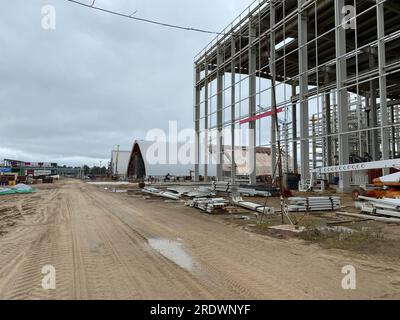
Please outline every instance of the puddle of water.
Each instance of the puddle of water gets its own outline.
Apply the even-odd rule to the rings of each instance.
[[[162,239],[149,239],[148,241],[150,246],[161,254],[168,259],[172,261],[181,267],[189,271],[193,271],[195,266],[193,259],[186,253],[181,242],[173,241]]]

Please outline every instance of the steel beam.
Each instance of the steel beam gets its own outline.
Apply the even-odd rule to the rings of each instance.
[[[270,37],[270,44],[269,42],[270,50],[269,54],[270,56],[270,72],[272,79],[271,84],[274,83],[276,87],[276,68],[275,63],[276,55],[275,50],[276,40],[275,23],[276,25],[275,5],[274,1],[270,1],[270,26],[271,30]],[[278,171],[273,169],[277,167],[277,138],[275,122],[276,123],[277,114],[271,116],[270,137],[271,135],[271,164],[272,172],[273,174]],[[271,93],[271,107],[275,102],[275,98]],[[273,175],[273,179],[277,178]],[[270,92],[273,92],[272,88]]]
[[[235,59],[232,59],[231,62],[231,150],[231,181],[233,186],[235,185],[236,175],[236,170],[235,149],[235,123],[236,115],[235,111],[236,105],[236,80],[235,63]],[[231,56],[234,57],[236,53],[235,37],[232,37],[231,42]]]
[[[218,66],[217,89],[217,131],[218,129],[217,136],[218,134],[217,141],[217,181],[223,181],[223,161],[224,157],[223,142],[223,133],[222,135],[223,127],[223,93],[224,85],[223,81],[224,77],[223,62],[224,56],[221,47],[219,47],[218,50],[217,62]]]
[[[325,154],[326,156],[325,161],[328,167],[333,165],[333,161],[332,156],[333,156],[332,149],[332,137],[330,136],[332,132],[331,105],[331,98],[330,91],[326,91],[324,98],[325,120],[326,124],[325,125],[325,132],[328,136],[325,141],[326,145],[325,146]],[[329,72],[330,72],[329,68],[326,68],[324,77],[325,83],[329,83],[330,79]]]
[[[297,174],[298,172],[298,157],[297,149],[298,145],[297,142],[297,110],[296,103],[294,102],[292,104],[292,146],[293,152],[292,150],[293,156],[293,172]],[[292,101],[294,101],[294,97],[297,95],[296,89],[296,85],[292,84]]]
[[[394,159],[392,160],[384,160],[380,161],[372,162],[359,163],[328,167],[318,168],[313,171],[319,175],[324,174],[334,173],[347,172],[362,171],[374,169],[381,169],[400,168],[400,159]]]
[[[200,72],[199,68],[195,65],[195,84],[196,82],[195,89],[195,135],[196,133],[195,142],[195,181],[199,183],[199,176],[200,176],[199,172],[200,166],[199,168],[200,160],[200,110],[201,88],[198,84],[200,80]]]
[[[208,175],[209,153],[209,140],[208,142],[209,136],[209,94],[208,73],[208,63],[206,59],[205,61],[205,82],[204,86],[205,96],[205,102],[204,107],[205,111],[204,126],[204,181],[207,182],[208,180]]]
[[[345,55],[346,53],[346,30],[342,24],[345,18],[345,15],[342,10],[345,5],[345,0],[335,0],[335,18],[336,58],[337,89],[337,98],[339,118],[339,131],[340,133],[349,131],[348,120],[348,112],[349,108],[348,103],[348,91],[345,87],[345,82],[347,78],[347,63]],[[347,134],[340,134],[339,139],[339,164],[344,165],[349,164],[349,139]],[[350,188],[350,176],[348,172],[340,174],[339,189],[342,193]]]
[[[378,48],[378,55],[379,77],[379,94],[380,100],[381,122],[382,155],[382,160],[388,160],[390,157],[389,131],[388,129],[384,129],[389,123],[388,119],[387,96],[387,84],[385,72],[386,63],[385,40],[384,41],[385,33],[384,6],[384,1],[380,0],[376,0],[377,4],[377,26]],[[384,170],[384,175],[389,174],[388,170]]]
[[[303,185],[306,185],[306,181],[310,178],[310,156],[309,133],[309,114],[308,91],[308,65],[307,28],[308,16],[306,12],[303,13],[302,6],[307,0],[298,0],[298,7],[299,11],[298,18],[298,36],[299,58],[299,71],[300,103],[300,132],[301,144],[300,142],[301,150],[301,180]]]
[[[256,30],[251,20],[250,19],[249,26],[249,86],[249,113],[250,117],[256,115],[256,70],[257,72],[256,63],[256,57],[257,51],[255,45],[256,34]],[[249,181],[250,185],[256,185],[256,121],[251,121],[249,124],[249,155],[250,167],[251,171],[249,177]]]
[[[374,128],[378,127],[378,122],[377,99],[377,93],[376,80],[374,79],[370,81],[369,108],[370,106],[369,119],[369,125]],[[379,145],[378,132],[375,128],[370,134],[370,153],[374,161],[380,160],[379,153]],[[376,55],[375,51],[372,47],[369,51],[369,66],[371,69],[376,67],[375,55]]]

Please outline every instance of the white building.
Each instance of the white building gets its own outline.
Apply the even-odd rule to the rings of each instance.
[[[142,179],[152,177],[164,177],[168,174],[177,177],[189,177],[194,171],[194,163],[188,159],[184,159],[188,161],[183,161],[179,154],[184,144],[182,143],[157,142],[151,141],[137,141],[134,142],[128,165],[128,177],[131,178]]]
[[[186,150],[191,147],[183,143],[160,142],[142,141],[135,141],[127,165],[127,177],[137,179],[143,179],[151,177],[164,177],[168,174],[177,177],[184,177],[193,176],[194,168],[194,160],[190,156],[186,159]],[[271,156],[271,148],[258,147],[256,150],[256,176],[263,176],[272,175],[274,170],[271,166],[272,161]],[[251,161],[249,161],[250,151],[245,147],[238,147],[235,149],[236,171],[237,176],[249,176],[253,170],[250,166]],[[216,146],[212,145],[209,150],[208,163],[208,170],[207,174],[208,178],[216,178],[216,168],[217,158]],[[223,177],[230,177],[232,157],[231,146],[224,146],[223,169]],[[204,176],[204,171],[200,170],[200,174]],[[293,161],[290,157],[287,161]]]
[[[111,156],[111,161],[110,165],[111,173],[113,176],[117,176],[124,179],[127,177],[128,165],[130,157],[131,152],[129,151],[119,151],[113,150]]]

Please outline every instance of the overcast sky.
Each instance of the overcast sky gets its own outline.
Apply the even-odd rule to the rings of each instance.
[[[147,132],[154,128],[168,129],[168,120],[178,120],[180,128],[193,128],[193,57],[212,39],[212,35],[169,29],[114,16],[76,5],[64,0],[14,0],[3,2],[0,14],[0,88],[1,124],[0,158],[16,158],[28,161],[52,161],[69,165],[93,164],[108,161],[112,150],[119,144],[122,149],[131,149],[133,140],[145,138]],[[182,25],[219,31],[225,27],[254,0],[97,0],[96,5],[129,14],[137,10],[136,16]],[[46,30],[42,28],[42,8],[46,4],[56,8],[56,30]],[[90,4],[93,0],[80,0]]]

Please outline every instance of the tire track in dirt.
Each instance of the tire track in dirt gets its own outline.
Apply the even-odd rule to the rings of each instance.
[[[178,204],[157,201],[150,204],[143,200],[125,195],[107,192],[100,188],[86,185],[78,181],[68,181],[40,191],[36,194],[12,199],[18,199],[13,205],[22,216],[6,235],[0,237],[0,299],[225,299],[287,298],[291,299],[340,298],[393,298],[399,295],[400,275],[398,263],[347,254],[338,250],[327,251],[314,246],[306,246],[298,241],[277,240],[252,234],[224,223],[216,217],[206,215]],[[154,238],[181,241],[187,253],[196,261],[196,269],[190,272],[182,268],[149,246],[148,239]],[[356,264],[358,271],[359,290],[351,293],[343,291],[340,287],[342,277],[341,266],[352,263]],[[57,289],[53,291],[43,290],[41,268],[48,264],[55,266],[57,274]]]
[[[154,294],[161,294],[159,289],[163,288],[164,293],[159,298],[167,298],[173,296],[187,298],[192,296],[196,297],[213,298],[192,275],[151,248],[148,244],[147,238],[141,233],[114,214],[115,208],[110,209],[110,204],[106,204],[99,198],[90,192],[86,194],[97,207],[101,209],[110,221],[107,226],[112,225],[114,228],[113,232],[108,232],[104,234],[108,244],[118,258],[118,261],[123,264],[127,277],[134,276],[135,285],[139,287],[141,292],[148,298],[154,297]],[[119,242],[121,238],[126,238],[132,242],[132,249],[136,250],[134,254],[126,255],[121,256],[120,249],[115,247],[115,243]],[[132,275],[132,266],[135,266],[136,272]]]
[[[114,214],[147,236],[156,236],[168,239],[182,238],[193,256],[202,266],[210,292],[216,292],[217,296],[227,296],[239,298],[256,296],[260,298],[286,298],[299,299],[304,298],[313,299],[317,298],[330,299],[334,298],[351,299],[374,297],[381,297],[380,292],[388,292],[387,297],[398,297],[397,279],[400,274],[398,263],[391,263],[391,270],[379,270],[371,266],[366,268],[360,263],[372,260],[338,251],[325,250],[315,246],[305,245],[300,241],[279,240],[261,236],[227,225],[215,217],[206,215],[178,204],[170,204],[159,200],[150,203],[138,198],[101,191],[93,192],[104,204],[108,204]],[[356,292],[344,291],[341,287],[343,265],[354,264],[358,270],[359,288]],[[223,287],[231,288],[231,294],[223,294]],[[376,264],[388,265],[386,260]],[[327,259],[328,254],[332,259]]]
[[[242,298],[255,299],[262,297],[266,292],[273,292],[278,296],[287,297],[287,293],[281,292],[277,285],[270,285],[273,283],[279,283],[274,277],[270,282],[269,288],[265,284],[265,278],[256,277],[252,280],[248,278],[242,279],[238,279],[238,275],[245,274],[246,264],[246,258],[240,259],[245,268],[238,268],[229,263],[232,262],[220,255],[211,257],[213,249],[215,250],[215,243],[208,245],[206,240],[196,251],[196,259],[201,266],[202,271],[199,275],[199,280],[203,285],[213,296],[226,299],[238,299]],[[107,206],[114,209],[109,211],[114,217],[118,217],[123,223],[129,227],[131,225],[125,221],[132,207],[128,207],[114,200],[111,196],[107,195],[97,196],[97,192],[90,195],[103,207]],[[136,219],[136,224],[134,232],[138,232],[136,228],[144,222],[147,226],[151,225],[161,234],[169,234],[169,228],[164,224],[158,224],[158,221],[148,221],[139,223]],[[148,235],[150,233],[152,237],[156,237],[157,232],[152,232],[146,229]],[[115,213],[119,210],[122,210],[120,214]],[[205,240],[207,236],[205,233]]]

